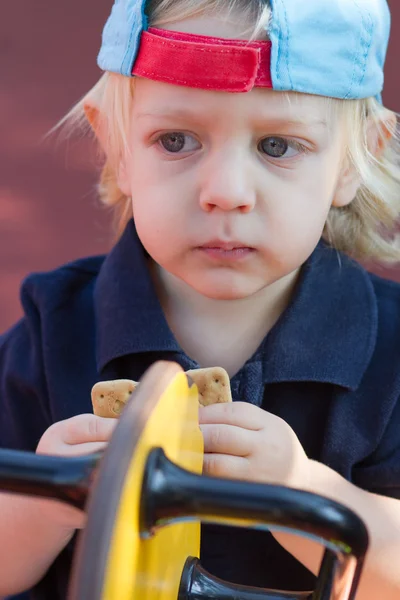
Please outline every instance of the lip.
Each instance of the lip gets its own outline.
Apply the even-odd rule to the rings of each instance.
[[[212,240],[200,246],[200,249],[209,250],[234,251],[232,250],[255,250],[251,247],[242,242],[234,241],[230,241]]]
[[[199,247],[198,250],[202,255],[207,257],[209,260],[216,261],[219,263],[232,263],[242,261],[250,257],[254,253],[255,248],[247,246],[241,242],[235,242],[233,241],[227,242],[219,240],[213,240]]]

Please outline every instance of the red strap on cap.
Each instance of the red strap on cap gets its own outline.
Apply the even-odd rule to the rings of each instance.
[[[247,92],[256,87],[272,88],[270,69],[272,42],[263,41],[231,40],[190,34],[160,29],[151,28],[142,33],[138,55],[131,74],[154,80],[188,87],[229,92]]]

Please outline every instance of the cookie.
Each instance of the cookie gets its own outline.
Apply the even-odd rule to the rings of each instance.
[[[214,367],[212,368],[206,368],[187,371],[186,373],[197,386],[199,393],[199,401],[201,405],[206,406],[213,404],[220,403],[231,402],[232,400],[229,375],[222,367]]]
[[[93,386],[91,396],[94,414],[101,417],[110,418],[118,418],[127,402],[130,400],[139,384],[133,380],[119,380],[99,382]],[[223,368],[219,367],[198,369],[185,372],[197,386],[199,393],[199,401],[201,405],[206,406],[217,403],[232,402],[229,376]]]
[[[118,418],[122,412],[124,407],[133,394],[139,383],[129,380],[121,380],[99,382],[93,386],[91,396],[94,414],[101,417],[112,418]]]

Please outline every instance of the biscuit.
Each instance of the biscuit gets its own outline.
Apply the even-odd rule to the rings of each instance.
[[[119,380],[99,382],[94,385],[92,389],[91,396],[94,414],[101,417],[112,418],[118,418],[122,412],[123,408],[131,397],[139,383],[129,380]]]
[[[214,367],[212,368],[199,369],[187,371],[186,373],[193,381],[197,386],[199,393],[199,401],[201,405],[206,406],[213,404],[231,402],[232,400],[229,375],[222,367]]]
[[[110,418],[118,418],[122,412],[126,404],[131,398],[139,384],[136,381],[122,379],[120,380],[98,382],[93,386],[91,395],[93,410],[94,414],[101,417]],[[232,402],[229,375],[222,367],[212,367],[214,368],[196,369],[185,372],[197,386],[199,393],[199,401],[201,405],[206,406],[217,403]]]

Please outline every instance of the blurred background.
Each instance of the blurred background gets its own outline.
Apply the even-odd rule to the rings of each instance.
[[[43,137],[89,89],[101,75],[96,65],[102,29],[111,7],[112,0],[70,0],[66,3],[47,0],[3,0],[0,9],[0,305],[0,333],[20,318],[19,287],[22,280],[29,272],[47,270],[79,257],[106,252],[111,244],[109,214],[99,207],[95,191],[96,177],[93,149],[88,141],[76,139],[57,145],[54,139],[43,141]],[[393,21],[391,42],[387,60],[384,102],[388,108],[400,113],[400,83],[398,79],[400,52],[400,1],[390,0]],[[400,268],[384,272],[388,277],[400,280]]]

